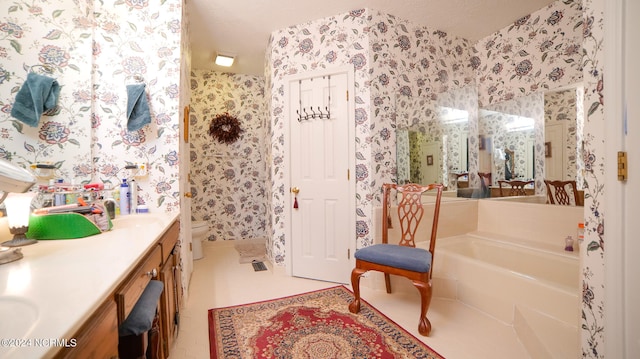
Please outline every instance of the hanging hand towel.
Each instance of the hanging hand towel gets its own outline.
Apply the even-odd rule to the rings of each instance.
[[[12,116],[30,126],[36,127],[42,114],[49,111],[54,110],[57,106],[60,91],[60,87],[57,81],[50,77],[30,72],[27,77],[27,79],[17,94],[11,112]]]
[[[129,131],[136,131],[140,129],[145,125],[151,122],[150,113],[145,91],[145,84],[136,84],[134,85],[127,85],[127,129]]]

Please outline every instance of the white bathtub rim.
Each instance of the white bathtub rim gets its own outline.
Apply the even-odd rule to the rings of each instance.
[[[519,239],[493,233],[477,231],[475,232],[470,232],[463,235],[442,238],[438,238],[436,252],[439,247],[445,247],[449,244],[457,243],[461,241],[472,239],[478,239],[485,240],[535,251],[565,258],[572,260],[579,261],[579,251],[564,251],[564,242],[558,241],[557,246],[542,242]]]
[[[511,245],[531,250],[538,251],[544,254],[560,256],[564,260],[578,261],[578,257],[564,255],[560,253],[527,246],[522,243],[514,243],[502,240],[495,240],[491,238],[473,235],[463,235],[461,236],[449,237],[443,240],[439,239],[435,249],[436,255],[435,254],[434,274],[438,274],[437,264],[439,256],[450,256],[456,259],[474,263],[485,269],[489,269],[503,272],[522,279],[528,282],[574,297],[579,297],[579,282],[577,277],[575,287],[571,287],[563,284],[532,276],[525,273],[518,272],[498,265],[471,258],[465,255],[447,249],[451,245],[471,240],[481,240],[497,242],[508,246]],[[447,273],[445,278],[457,280],[456,275],[451,273]],[[417,246],[422,245],[418,242]]]

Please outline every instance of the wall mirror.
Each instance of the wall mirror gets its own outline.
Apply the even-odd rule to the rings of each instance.
[[[456,189],[459,176],[461,181],[468,181],[468,176],[460,176],[470,172],[471,167],[475,168],[472,154],[469,150],[470,143],[477,144],[475,140],[469,141],[477,118],[477,93],[474,84],[439,95],[438,99],[397,95],[397,117],[396,144],[398,184],[410,182],[423,184],[434,183],[443,183],[450,191]]]
[[[531,193],[545,196],[544,179],[579,180],[581,164],[580,157],[581,129],[583,125],[581,104],[582,86],[576,85],[551,91],[537,93],[494,104],[481,109],[477,107],[477,91],[472,84],[463,88],[438,95],[437,99],[424,97],[397,96],[397,165],[398,183],[412,182],[425,184],[436,182],[445,184],[449,190],[462,197],[473,197],[473,180],[478,172],[492,173],[492,187],[497,187],[497,180],[535,180],[535,188],[531,188]],[[498,192],[492,190],[490,195],[495,196]]]
[[[492,173],[492,185],[496,186],[498,180],[535,180],[535,194],[545,195],[544,179],[557,180],[578,180],[581,166],[579,157],[583,120],[580,97],[582,86],[575,85],[566,88],[534,94],[495,104],[479,110],[479,171]]]

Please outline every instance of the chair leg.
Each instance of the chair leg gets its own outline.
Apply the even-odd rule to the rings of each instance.
[[[388,273],[384,273],[385,280],[386,290],[387,293],[391,293],[391,289],[390,274]]]
[[[359,284],[361,275],[367,271],[357,268],[352,269],[351,279],[352,287],[354,294],[354,299],[349,305],[349,311],[352,313],[358,313],[360,310],[360,295]]]
[[[420,316],[418,329],[420,334],[424,336],[429,336],[431,329],[431,324],[427,317],[427,312],[430,305],[431,298],[432,294],[432,288],[430,283],[421,282],[417,281],[413,281],[414,286],[417,288],[420,293],[421,299],[421,312]]]

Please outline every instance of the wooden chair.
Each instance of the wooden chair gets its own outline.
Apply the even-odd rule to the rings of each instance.
[[[572,205],[574,206],[579,204],[578,192],[576,182],[575,180],[563,181],[556,181],[544,180],[546,186],[547,192],[548,201],[550,204],[567,205]],[[567,191],[567,185],[573,193],[569,194]],[[573,204],[571,201],[571,197],[573,197]]]
[[[513,180],[509,181],[503,180],[498,180],[499,189],[499,193],[501,197],[508,196],[523,196],[527,195],[527,194],[524,188],[528,185],[534,185],[534,180],[529,181],[525,181]],[[507,189],[507,185],[511,187],[507,194],[506,190],[503,193],[503,185],[505,190]]]
[[[351,275],[352,286],[354,293],[354,300],[350,303],[349,310],[353,313],[358,313],[360,309],[360,296],[359,283],[361,275],[370,270],[384,272],[387,293],[391,293],[390,274],[403,276],[411,280],[420,293],[421,299],[421,309],[418,330],[421,335],[428,336],[431,330],[431,324],[426,315],[430,304],[432,293],[432,272],[441,197],[443,188],[443,184],[432,184],[425,186],[414,184],[399,185],[393,184],[383,184],[382,244],[376,244],[360,249],[355,253],[356,263]],[[423,193],[431,190],[436,190],[436,196],[429,250],[415,247],[415,235],[423,215],[424,211],[421,198]],[[388,243],[388,231],[389,227],[388,214],[391,188],[402,194],[398,207],[398,215],[401,232],[401,239],[398,245]]]

